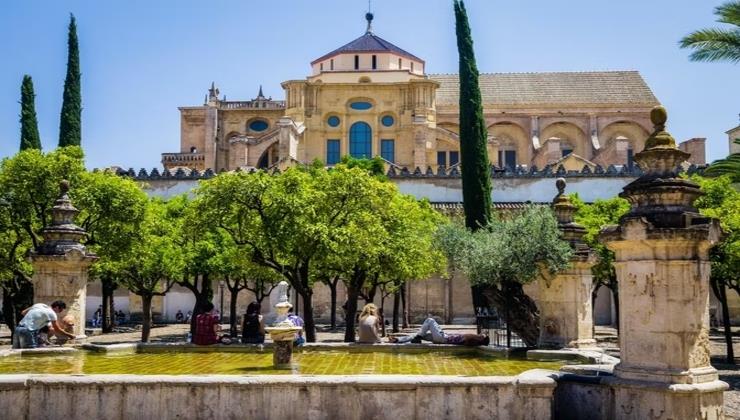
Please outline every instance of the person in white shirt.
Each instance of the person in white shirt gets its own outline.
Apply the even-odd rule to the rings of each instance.
[[[36,304],[22,311],[23,318],[15,329],[13,336],[13,348],[17,349],[38,347],[38,335],[40,330],[50,324],[50,333],[59,334],[73,340],[75,336],[61,328],[58,322],[58,315],[66,309],[66,305],[63,301],[59,300],[52,303],[51,306],[41,303]]]

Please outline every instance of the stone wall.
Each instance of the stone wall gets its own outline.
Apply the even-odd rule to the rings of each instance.
[[[158,418],[163,420],[189,418],[212,419],[355,419],[359,420],[384,418],[391,409],[394,417],[405,420],[420,419],[488,419],[495,418],[544,420],[551,418],[555,382],[545,371],[529,371],[517,377],[372,376],[325,376],[319,377],[297,376],[215,376],[201,377],[110,375],[66,376],[3,375],[0,379],[0,406],[4,407],[3,417],[10,419],[64,419],[99,418],[114,420]]]

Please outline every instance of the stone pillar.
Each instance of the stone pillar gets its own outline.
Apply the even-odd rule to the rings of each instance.
[[[556,183],[559,192],[553,203],[553,207],[563,239],[568,241],[574,251],[570,267],[552,276],[547,276],[538,282],[540,286],[538,304],[540,311],[540,335],[537,347],[546,348],[560,348],[565,347],[582,348],[595,347],[596,342],[593,338],[592,294],[593,280],[591,269],[594,262],[594,255],[582,240],[587,230],[573,220],[576,208],[564,194],[566,184],[564,178],[559,178]]]
[[[43,243],[28,256],[35,271],[32,280],[34,287],[34,301],[49,304],[56,300],[63,300],[67,306],[67,314],[72,315],[75,320],[74,335],[80,338],[84,338],[86,289],[88,277],[88,268],[98,258],[93,254],[88,252],[85,246],[81,244],[81,240],[86,236],[86,232],[74,224],[74,218],[79,212],[71,203],[67,194],[69,187],[68,181],[61,181],[61,195],[52,210],[52,224],[42,230]]]
[[[723,418],[723,392],[728,386],[720,380],[709,359],[708,312],[710,264],[707,251],[719,240],[720,231],[717,220],[702,217],[692,204],[702,193],[697,185],[676,175],[678,165],[689,157],[688,153],[678,150],[671,135],[665,131],[666,113],[664,108],[658,106],[650,114],[656,129],[647,140],[644,150],[634,157],[646,174],[625,187],[620,195],[630,201],[631,209],[621,220],[619,225],[607,227],[601,232],[600,240],[615,253],[615,267],[619,286],[621,362],[616,366],[610,382],[614,392],[614,416],[619,419],[674,418],[691,418],[714,419]]]
[[[299,133],[293,120],[288,117],[284,117],[279,119],[277,124],[280,129],[279,134],[279,161],[294,161],[298,160],[298,146],[299,142],[297,136]]]
[[[427,154],[426,156],[429,140],[429,130],[427,124],[426,116],[414,116],[414,128],[413,132],[414,134],[413,165],[412,172],[418,167],[423,173],[428,165]]]
[[[289,340],[279,341],[274,341],[273,362],[273,367],[277,369],[284,369],[292,367],[293,339],[293,335],[291,335]]]

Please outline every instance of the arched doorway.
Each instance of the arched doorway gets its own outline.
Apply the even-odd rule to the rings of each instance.
[[[352,125],[350,129],[350,155],[355,158],[372,158],[372,130],[369,124],[362,122],[357,122]]]

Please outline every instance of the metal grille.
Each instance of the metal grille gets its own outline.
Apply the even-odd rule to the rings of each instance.
[[[497,347],[512,348],[523,348],[527,347],[523,340],[515,333],[509,327],[504,316],[499,316],[498,312],[493,308],[476,308],[476,318],[477,330],[479,334],[487,334],[490,338],[490,344]]]

